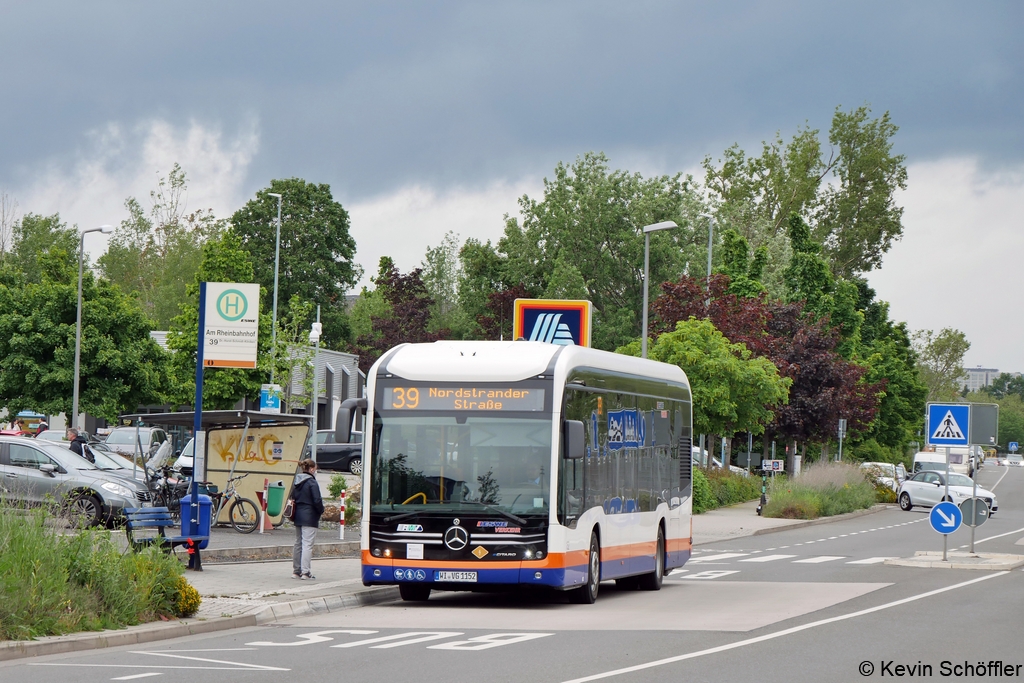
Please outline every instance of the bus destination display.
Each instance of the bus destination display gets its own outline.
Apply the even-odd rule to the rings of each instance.
[[[544,389],[509,386],[412,386],[410,387],[384,387],[383,404],[384,409],[407,410],[454,411],[544,411]]]

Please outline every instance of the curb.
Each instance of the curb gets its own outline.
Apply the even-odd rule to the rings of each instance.
[[[768,534],[813,526],[851,519],[875,513],[898,506],[886,504],[877,504],[870,508],[828,517],[823,517],[812,520],[801,520],[794,523],[756,530],[749,533],[692,543],[694,547],[707,545],[735,539]]]
[[[255,613],[204,620],[193,619],[174,622],[155,622],[123,629],[45,637],[38,640],[0,642],[0,662],[22,658],[140,644],[194,635],[269,624],[284,619],[323,613],[337,612],[364,606],[397,600],[400,594],[397,586],[363,589],[353,593],[280,603],[270,603]]]
[[[750,535],[756,536],[760,535],[793,529],[797,529],[840,521],[864,516],[885,510],[898,507],[894,505],[884,504],[876,504],[870,508],[828,517],[822,517],[812,520],[804,520],[794,524],[757,530]]]
[[[1019,555],[992,553],[977,553],[973,555],[966,553],[952,552],[948,554],[948,560],[942,561],[940,553],[929,551],[918,551],[914,557],[888,559],[883,563],[888,566],[897,566],[919,568],[960,569],[990,571],[1008,571],[1024,566],[1024,556]],[[966,561],[973,559],[981,561],[975,562]]]
[[[292,560],[293,546],[289,545],[279,545],[277,546],[263,546],[207,549],[202,551],[202,562],[211,564],[220,563],[259,560]],[[360,545],[360,541],[339,541],[335,542],[314,544],[312,558],[319,558],[353,556],[358,556]]]

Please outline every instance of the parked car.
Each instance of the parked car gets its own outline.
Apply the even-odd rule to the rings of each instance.
[[[897,499],[902,510],[909,511],[916,506],[932,507],[943,500],[946,494],[946,473],[925,469],[904,482],[900,487]],[[947,499],[958,505],[973,496],[974,482],[970,477],[956,473],[949,473],[949,494]],[[977,496],[985,500],[989,507],[991,515],[999,508],[995,494],[985,488],[977,487]]]
[[[105,471],[64,447],[23,437],[0,437],[0,490],[8,500],[30,504],[43,504],[49,500],[65,501],[68,509],[80,516],[82,524],[91,526],[112,521],[122,516],[125,507],[140,507],[149,504],[149,490],[144,482],[136,482]]]
[[[165,430],[153,427],[119,427],[112,430],[104,442],[109,448],[131,459],[139,451],[140,445],[143,460],[148,460],[165,441],[169,440]],[[138,436],[138,445],[136,442]]]
[[[334,439],[334,430],[318,430],[316,434],[317,444],[317,464],[319,469],[338,471],[347,471],[355,475],[362,475],[362,432],[353,430],[350,443],[336,443]],[[311,440],[306,444],[305,457],[311,457]]]
[[[893,463],[875,462],[864,462],[859,466],[863,471],[872,477],[876,484],[888,487],[893,491],[897,491],[902,480],[899,476],[897,468]]]

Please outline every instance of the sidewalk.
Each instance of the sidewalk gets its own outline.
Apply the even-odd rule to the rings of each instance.
[[[749,502],[713,510],[693,517],[693,545],[696,546],[748,536],[760,535],[788,529],[824,524],[857,517],[880,511],[894,506],[879,504],[867,509],[830,517],[824,517],[812,520],[797,520],[759,517],[756,512],[758,501]]]
[[[339,541],[337,525],[333,529],[321,528],[317,536],[312,571],[317,578],[309,581],[292,579],[290,558],[295,529],[290,527],[245,535],[229,529],[214,529],[209,550],[203,551],[204,572],[186,572],[186,577],[204,599],[195,618],[145,624],[125,629],[57,636],[31,641],[0,642],[0,660],[142,643],[200,633],[254,626],[305,615],[339,611],[399,599],[397,586],[365,588],[360,577],[358,529],[346,528],[346,541]],[[693,545],[703,545],[719,541],[826,523],[872,513],[887,507],[883,505],[850,514],[810,521],[761,518],[756,515],[756,501],[707,512],[693,517]],[[343,553],[346,557],[324,557]],[[242,561],[247,557],[255,557],[255,561]]]

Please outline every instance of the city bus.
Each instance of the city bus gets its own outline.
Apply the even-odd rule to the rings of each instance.
[[[443,342],[401,345],[385,353],[368,372],[365,398],[345,400],[338,412],[337,439],[345,439],[357,409],[366,413],[361,534],[362,578],[365,585],[398,585],[404,601],[427,601],[432,590],[493,590],[501,586],[535,586],[568,592],[573,602],[594,603],[602,580],[615,579],[619,588],[659,590],[666,572],[687,562],[692,548],[691,456],[692,402],[688,378],[678,366],[576,346],[561,346],[537,342]]]

